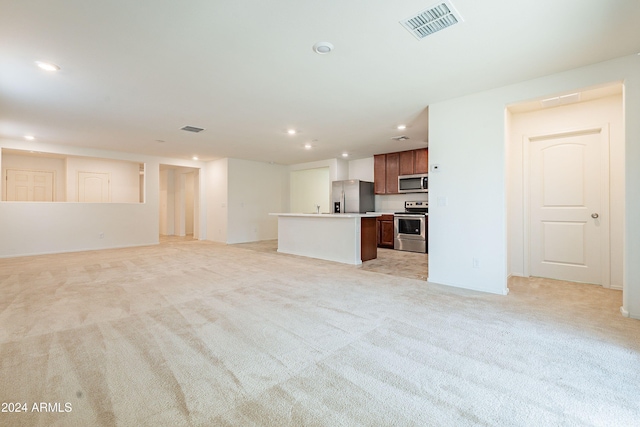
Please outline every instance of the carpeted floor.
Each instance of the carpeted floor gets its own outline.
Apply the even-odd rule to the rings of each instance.
[[[531,426],[552,425],[637,426],[640,419],[640,321],[620,317],[621,293],[594,286],[537,279],[512,279],[509,296],[498,296],[433,285],[422,280],[395,276],[340,264],[206,242],[174,240],[157,246],[0,260],[0,399],[2,403],[1,426]]]

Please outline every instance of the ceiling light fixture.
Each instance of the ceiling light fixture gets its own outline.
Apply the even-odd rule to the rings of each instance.
[[[312,148],[312,145],[310,143],[306,143],[304,146],[304,148],[308,150]]]
[[[344,158],[348,157],[349,154],[345,152],[346,153],[342,153],[342,157],[346,157]]]
[[[288,131],[287,129],[287,133],[290,135],[294,135],[298,132],[294,129],[289,129]]]
[[[24,137],[25,139],[30,141],[35,140],[35,137],[32,135],[25,135]]]
[[[327,42],[319,42],[313,45],[313,51],[317,53],[322,55],[330,53],[334,48],[334,47],[331,43]]]
[[[44,70],[52,72],[58,71],[61,69],[58,65],[51,63],[40,61],[35,61],[36,65],[40,68]]]
[[[406,129],[406,125],[402,124],[398,125],[397,128],[398,130],[402,130]]]
[[[196,156],[193,156],[192,159],[196,161],[200,159]]]

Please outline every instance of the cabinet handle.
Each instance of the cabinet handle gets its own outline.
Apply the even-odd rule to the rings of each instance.
[[[592,213],[591,216],[592,218],[597,219],[599,216],[599,214],[597,213]]]

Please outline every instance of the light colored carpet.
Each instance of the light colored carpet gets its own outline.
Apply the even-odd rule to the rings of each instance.
[[[27,413],[0,413],[0,425],[7,426],[493,426],[586,425],[637,426],[640,419],[640,321],[622,318],[619,312],[621,293],[594,286],[544,280],[515,279],[510,284],[510,296],[495,296],[429,284],[421,280],[392,276],[345,265],[200,241],[170,241],[159,246],[0,260],[0,402],[26,402]],[[33,402],[64,410],[68,402],[71,412],[33,412]]]

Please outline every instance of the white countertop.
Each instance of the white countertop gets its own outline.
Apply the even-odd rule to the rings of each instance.
[[[367,213],[355,213],[335,214],[331,214],[323,213],[319,214],[309,213],[269,213],[269,215],[276,216],[301,217],[327,218],[350,218],[377,217],[383,215],[380,213],[375,213],[369,212]]]

